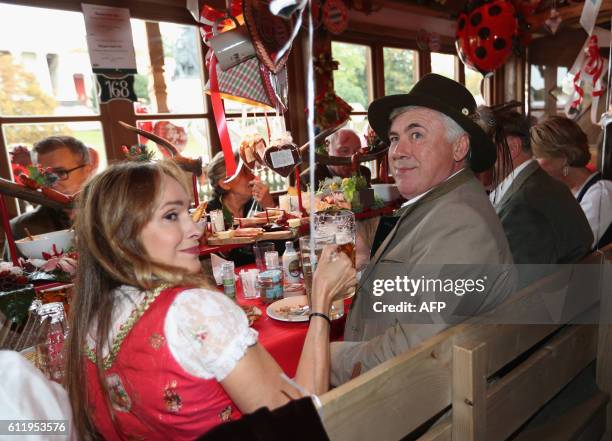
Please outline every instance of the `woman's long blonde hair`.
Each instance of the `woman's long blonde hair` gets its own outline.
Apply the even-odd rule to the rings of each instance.
[[[185,285],[206,285],[204,279],[187,273],[182,269],[153,262],[147,254],[140,240],[142,230],[152,217],[163,193],[163,176],[171,177],[180,183],[189,195],[185,173],[171,161],[154,162],[127,162],[114,165],[93,178],[85,187],[80,196],[75,226],[77,249],[79,256],[75,295],[71,302],[70,325],[66,356],[66,385],[71,403],[78,440],[98,439],[88,407],[84,349],[88,333],[95,327],[96,357],[101,387],[109,403],[104,380],[102,348],[108,344],[115,298],[111,291],[124,283],[145,290],[150,290],[165,284],[170,286]]]

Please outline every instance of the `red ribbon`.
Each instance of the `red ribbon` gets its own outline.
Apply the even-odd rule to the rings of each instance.
[[[577,108],[581,102],[584,96],[584,91],[579,84],[582,71],[586,74],[592,77],[592,81],[593,87],[592,96],[597,97],[603,95],[603,88],[595,90],[600,77],[603,71],[604,63],[603,57],[600,55],[597,36],[594,35],[589,38],[589,42],[586,51],[586,60],[583,68],[576,73],[573,80],[575,90],[579,97],[571,103],[571,108]]]
[[[192,174],[192,182],[194,198],[195,207],[197,208],[199,205],[199,195],[197,181],[197,176],[194,174]]]
[[[210,58],[209,70],[210,86],[210,93],[214,117],[225,161],[226,171],[226,176],[233,176],[236,170],[236,163],[227,126],[223,103],[219,91],[217,72],[217,60],[214,54]]]
[[[223,10],[221,11],[204,4],[200,12],[200,30],[203,41],[207,44],[213,35],[213,27],[216,21],[221,19],[228,18],[219,23],[219,27],[222,29],[228,26],[233,26],[234,24],[232,20],[227,17],[227,11]],[[242,13],[242,0],[233,0],[231,6],[230,14],[234,17],[239,17]]]
[[[297,190],[298,196],[298,206],[300,213],[304,212],[302,200],[301,184],[300,179],[300,174],[299,167],[295,167],[295,185]]]
[[[2,216],[3,227],[5,231],[6,236],[13,265],[16,266],[20,266],[18,260],[17,251],[13,234],[10,226],[8,210],[5,201],[4,196],[0,195],[0,212]]]

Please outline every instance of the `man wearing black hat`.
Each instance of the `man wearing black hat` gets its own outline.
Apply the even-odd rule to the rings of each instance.
[[[495,306],[514,290],[516,275],[509,247],[500,222],[482,186],[473,174],[492,167],[496,159],[496,147],[477,123],[476,103],[468,90],[457,82],[435,74],[429,74],[422,78],[408,94],[388,96],[373,102],[368,109],[369,122],[378,135],[390,145],[388,156],[391,169],[400,193],[408,200],[399,211],[397,221],[375,253],[363,274],[345,327],[345,342],[332,345],[332,382],[339,385],[357,372],[368,369],[414,346],[455,323]],[[483,288],[476,293],[465,289],[466,283],[473,288],[477,284]]]

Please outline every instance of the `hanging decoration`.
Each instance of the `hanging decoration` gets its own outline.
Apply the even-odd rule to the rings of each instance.
[[[343,0],[326,0],[322,8],[322,17],[323,23],[329,32],[335,35],[339,35],[347,29],[348,25],[348,8]]]
[[[505,63],[518,43],[518,21],[515,8],[511,2],[504,0],[495,0],[486,2],[481,0],[477,0],[468,4],[466,10],[459,15],[457,24],[456,45],[458,54],[463,63],[470,68],[479,72],[484,76],[490,75]]]
[[[528,47],[532,39],[532,34],[533,30],[541,28],[544,24],[543,15],[535,13],[541,0],[512,0],[515,9],[518,22],[518,35],[517,39],[518,43],[513,46],[516,54],[520,55],[521,50]]]
[[[314,70],[320,78],[326,78],[326,83],[320,89],[319,93],[315,99],[315,124],[321,131],[329,128],[338,126],[350,118],[352,107],[341,98],[336,95],[333,86],[333,71],[338,69],[339,63],[335,60],[333,60],[330,53],[324,52],[318,55],[313,61]]]
[[[576,117],[580,112],[585,95],[585,89],[587,85],[591,87],[591,119],[594,124],[599,124],[599,117],[597,113],[599,98],[604,94],[605,88],[603,81],[607,68],[606,62],[600,52],[599,40],[597,35],[591,35],[588,39],[569,73],[574,75],[573,80],[574,92],[566,109],[566,114],[570,117]]]
[[[288,177],[299,164],[301,164],[302,160],[298,147],[294,144],[290,135],[287,133],[282,137],[272,141],[270,146],[265,149],[263,159],[267,166],[272,170],[284,177]]]
[[[295,13],[300,13],[305,7],[307,3],[307,0],[271,0],[269,3],[269,9],[272,14],[283,18],[288,19]]]
[[[285,65],[289,55],[290,50],[281,51],[288,42],[290,47],[294,37],[295,38],[293,21],[272,14],[269,8],[270,0],[244,0],[243,9],[246,24],[258,57],[267,69],[274,73],[278,73]]]
[[[244,162],[254,167],[253,152],[245,146],[241,146],[241,164],[236,164],[226,122],[223,100],[231,100],[280,113],[286,111],[288,92],[288,79],[285,65],[294,39],[300,26],[302,10],[306,3],[304,0],[227,0],[227,11],[219,11],[207,5],[203,5],[200,16],[202,39],[212,48],[206,56],[209,80],[205,90],[211,97],[213,112],[224,156],[228,181],[236,177]]]
[[[554,7],[550,10],[549,17],[545,20],[545,25],[547,29],[550,33],[554,35],[557,31],[562,21],[562,18],[559,12]]]
[[[270,72],[261,65],[260,61],[256,58],[253,58],[223,72],[217,65],[216,70],[216,74],[218,82],[218,91],[222,99],[226,99],[261,108],[268,110],[273,110],[277,108],[281,111],[286,111],[286,102],[279,97],[272,82],[272,76]],[[211,94],[211,81],[210,79],[205,88],[206,93]],[[286,79],[286,68],[278,74]],[[210,59],[211,53],[208,58],[208,63],[210,63]]]
[[[417,34],[416,40],[417,46],[421,51],[439,52],[441,45],[440,40],[440,36],[434,32],[430,32],[424,29],[420,29]]]
[[[207,5],[203,5],[200,14],[200,31],[204,43],[208,45],[209,40],[213,37],[213,29],[216,25],[219,31],[223,32],[236,26],[230,17],[236,18],[239,22],[243,22],[242,11],[242,0],[230,0],[231,3],[228,17],[228,11],[222,10],[218,10]]]

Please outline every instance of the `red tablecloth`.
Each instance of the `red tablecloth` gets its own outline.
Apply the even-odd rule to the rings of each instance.
[[[257,306],[262,312],[262,316],[254,323],[253,328],[259,332],[259,341],[273,357],[289,377],[293,377],[295,374],[308,328],[308,322],[296,323],[282,322],[268,317],[266,310],[268,305],[264,303],[259,299],[244,299],[239,278],[237,280],[237,302],[241,305]],[[345,316],[333,322],[331,337],[332,341],[341,339],[343,334],[346,315]],[[255,265],[238,268],[237,273],[242,269],[253,268]],[[348,313],[346,306],[344,310]]]

